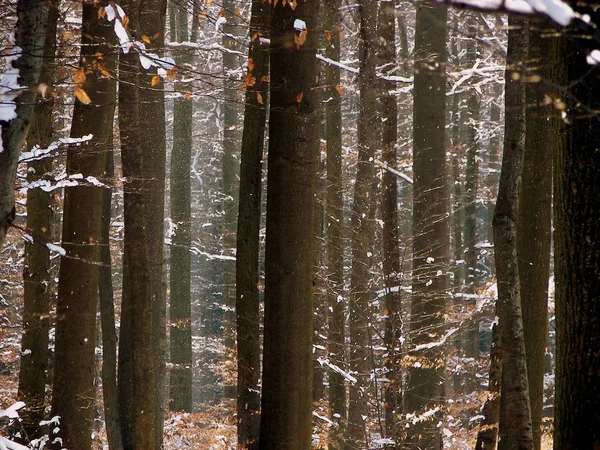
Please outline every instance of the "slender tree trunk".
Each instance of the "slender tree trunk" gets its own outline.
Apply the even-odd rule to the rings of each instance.
[[[533,449],[533,443],[522,315],[517,254],[516,231],[525,144],[525,84],[519,79],[523,74],[522,66],[527,55],[528,29],[526,19],[509,17],[510,26],[507,59],[505,97],[505,126],[504,149],[500,182],[493,224],[498,291],[499,310],[500,314],[502,373],[499,436],[499,450],[518,449]]]
[[[52,206],[53,194],[39,189],[29,189],[27,195],[27,228],[35,242],[25,244],[25,260],[23,277],[24,287],[23,332],[21,347],[18,396],[28,407],[20,412],[26,436],[29,440],[38,437],[39,423],[44,418],[46,376],[48,352],[51,291],[50,254],[45,244],[52,241],[54,216]],[[54,103],[53,97],[49,95],[45,98],[38,96],[34,109],[27,137],[27,144],[31,148],[37,145],[41,148],[47,148],[52,141],[52,114]],[[54,68],[48,61],[54,56],[56,47],[56,36],[59,1],[55,0],[50,3],[47,21],[44,55],[46,62],[41,66],[40,83],[44,83],[51,88],[54,80]],[[52,169],[52,160],[47,158],[28,163],[28,183],[39,180]]]
[[[465,282],[466,287],[465,292],[471,296],[466,298],[467,313],[474,315],[476,308],[475,296],[478,288],[477,251],[477,208],[479,176],[479,147],[478,128],[480,121],[480,106],[479,95],[474,86],[477,80],[476,76],[471,82],[467,99],[467,111],[465,115],[467,131],[467,144],[466,148],[467,160],[465,190],[465,203],[464,241],[467,276]],[[477,20],[474,15],[479,13],[470,12],[466,20],[469,36],[467,44],[467,68],[474,67],[478,59],[478,47],[476,39],[478,31]],[[476,360],[479,355],[479,323],[473,316],[469,322],[465,336],[465,356]],[[476,376],[469,376],[466,393],[469,394],[478,389],[478,382]]]
[[[261,48],[259,33],[266,33],[269,27],[269,18],[270,6],[260,0],[253,0],[250,27],[251,44],[248,57],[254,65],[247,70],[256,80],[255,84],[247,87],[245,102],[244,125],[242,140],[240,176],[240,197],[237,235],[236,270],[236,305],[238,372],[237,387],[237,410],[238,444],[245,445],[248,450],[256,450],[258,446],[260,402],[260,333],[259,329],[260,319],[258,284],[259,280],[259,237],[261,213],[262,171],[266,116],[268,100],[268,85],[263,78],[269,74],[269,55],[265,48]]]
[[[170,277],[170,359],[171,363],[170,378],[170,410],[192,412],[192,338],[191,315],[191,187],[190,170],[191,164],[193,107],[191,99],[179,96],[174,102],[173,125],[173,147],[171,159],[170,184],[171,220],[177,228],[172,238]],[[176,26],[176,39],[180,42],[188,41],[188,15],[186,9],[170,6],[177,17]],[[189,64],[191,59],[183,52],[176,57],[179,65]],[[181,92],[189,91],[192,87],[188,83],[176,85]]]
[[[313,201],[314,214],[313,225],[313,256],[314,260],[313,301],[313,374],[313,402],[319,402],[324,396],[324,369],[318,359],[326,353],[319,349],[326,344],[325,336],[328,316],[324,280],[325,276],[324,269],[324,238],[325,168],[325,162],[321,160],[319,151],[319,158],[315,180],[315,195]],[[323,125],[323,113],[319,110],[319,125]]]
[[[533,432],[534,446],[536,450],[540,450],[541,446],[544,387],[545,357],[548,339],[548,282],[550,271],[551,223],[552,207],[552,159],[550,155],[553,143],[555,123],[550,116],[553,112],[554,106],[544,106],[544,98],[548,92],[539,84],[530,84],[526,91],[526,99],[528,107],[526,111],[526,132],[524,160],[517,227],[517,250],[524,332]],[[531,18],[529,34],[529,51],[527,60],[530,67],[529,76],[537,73],[546,78],[551,75],[550,65],[562,63],[558,60],[551,61],[553,38],[544,38],[541,34],[548,31],[546,23]]]
[[[69,447],[83,450],[90,449],[96,391],[94,384],[94,372],[96,337],[96,314],[98,298],[99,263],[100,259],[99,244],[102,240],[103,188],[88,186],[66,187],[65,194],[62,239],[66,255],[61,260],[57,309],[52,415],[61,417],[59,436],[62,440],[60,447]],[[71,130],[71,137],[78,138],[88,134],[94,134],[93,140],[82,148],[69,148],[67,158],[67,173],[104,179],[106,172],[106,158],[111,145],[116,96],[116,84],[113,78],[104,77],[96,70],[91,69],[97,64],[101,64],[113,74],[117,63],[114,46],[116,38],[111,25],[106,19],[99,18],[98,9],[102,4],[84,4],[82,22],[81,72],[86,73],[86,80],[80,86],[89,96],[91,103],[87,105],[76,100]]]
[[[50,1],[46,0],[32,3],[26,0],[18,0],[17,5],[17,21],[15,31],[15,43],[22,51],[20,57],[12,62],[12,67],[19,70],[18,85],[28,87],[15,98],[16,107],[13,114],[6,113],[13,107],[9,103],[3,106],[3,118],[10,114],[10,119],[0,120],[0,186],[0,246],[4,241],[7,230],[15,217],[14,191],[18,161],[22,146],[25,140],[34,107],[38,82],[42,65],[48,13]]]
[[[110,247],[110,231],[112,204],[112,188],[103,190],[103,207],[100,256],[99,290],[102,337],[102,382],[104,413],[109,450],[123,450],[121,431],[120,415],[118,407],[117,372],[117,343],[113,287],[112,282],[112,267]],[[108,152],[106,168],[106,178],[112,187],[114,184],[114,164],[112,147]]]
[[[345,447],[347,450],[368,447],[368,437],[366,432],[368,375],[369,371],[369,317],[368,312],[370,305],[369,273],[371,258],[373,233],[371,208],[373,194],[374,168],[373,161],[379,138],[379,127],[376,80],[376,56],[378,41],[376,26],[377,20],[377,0],[364,0],[360,6],[360,49],[361,55],[359,80],[360,100],[358,123],[358,158],[351,224],[352,240],[352,259],[350,305],[350,345],[349,368],[355,374],[358,382],[350,385],[349,394],[348,423]]]
[[[400,411],[402,391],[402,376],[399,370],[401,349],[400,335],[401,329],[401,296],[399,288],[401,284],[400,247],[398,232],[398,196],[397,175],[388,171],[383,172],[381,203],[383,223],[383,261],[384,283],[386,290],[384,315],[385,319],[385,332],[384,339],[387,350],[386,365],[386,376],[389,381],[385,386],[385,429],[387,438],[397,439],[396,419]],[[383,112],[382,124],[383,162],[392,169],[397,170],[398,120],[398,110],[396,97],[392,92],[395,86],[393,82],[383,82],[382,108]],[[395,0],[381,1],[379,15],[379,31],[381,38],[379,62],[389,72],[393,73],[396,65],[396,27]]]
[[[328,64],[325,68],[325,83],[327,87],[327,98],[331,98],[325,107],[327,158],[326,162],[327,176],[326,223],[327,231],[328,304],[329,310],[328,357],[331,363],[345,370],[345,310],[344,289],[344,251],[343,230],[344,226],[342,172],[342,134],[341,95],[337,88],[340,84],[340,67]],[[329,400],[331,417],[339,426],[331,430],[334,437],[332,444],[337,449],[340,445],[340,436],[344,434],[347,413],[346,404],[346,394],[343,375],[329,371]],[[329,0],[324,2],[322,15],[325,31],[330,33],[331,39],[328,39],[325,48],[325,56],[335,61],[340,61],[341,21],[341,0]]]
[[[600,447],[600,417],[597,413],[600,407],[600,361],[597,356],[600,351],[598,320],[600,312],[598,269],[600,265],[600,242],[597,238],[600,224],[598,201],[600,194],[600,155],[597,150],[600,144],[600,137],[597,132],[597,110],[600,106],[600,84],[598,80],[598,67],[589,65],[585,58],[590,53],[588,45],[597,46],[584,37],[572,39],[561,35],[559,53],[563,64],[554,67],[559,78],[565,75],[566,79],[562,86],[568,86],[566,100],[567,121],[564,125],[563,139],[555,146],[554,167],[555,184],[554,199],[555,225],[555,258],[557,346],[554,449],[592,449]],[[600,13],[594,5],[568,2],[582,14],[589,14],[594,24],[600,22]]]
[[[311,444],[312,426],[312,300],[311,296],[313,276],[312,238],[314,181],[319,147],[317,129],[318,125],[316,81],[316,51],[318,42],[317,17],[319,2],[314,0],[298,3],[295,9],[279,4],[274,6],[271,21],[271,93],[267,212],[265,318],[262,414],[259,445],[261,449],[308,450]],[[295,18],[302,18],[307,28],[296,22],[298,30],[294,28]]]
[[[226,254],[231,255],[236,247],[237,215],[239,207],[239,168],[240,124],[240,111],[239,78],[235,75],[242,65],[239,55],[241,48],[239,41],[243,33],[240,29],[240,11],[239,2],[232,0],[223,0],[223,14],[227,21],[223,28],[223,36],[222,41],[223,47],[231,51],[223,51],[224,100],[222,104],[223,113],[223,145],[222,178],[223,249]],[[225,312],[232,309],[235,304],[235,262],[223,260],[222,265],[223,286]],[[225,339],[227,346],[233,346],[234,340],[234,319],[232,314],[226,312],[224,315]]]
[[[406,448],[415,449],[420,448],[441,449],[441,428],[437,426],[441,416],[440,409],[444,401],[443,378],[444,370],[441,345],[422,349],[418,346],[440,340],[444,329],[444,313],[446,298],[449,249],[448,208],[449,204],[444,142],[445,138],[446,96],[446,27],[447,13],[446,6],[427,0],[418,2],[416,21],[414,102],[413,119],[413,171],[414,175],[413,226],[413,279],[411,313],[411,328],[412,344],[417,346],[411,353],[415,358],[408,370],[408,384],[405,396],[405,411],[419,415],[428,414],[425,419],[407,428]]]

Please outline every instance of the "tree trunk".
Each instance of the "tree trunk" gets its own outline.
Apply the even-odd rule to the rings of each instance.
[[[52,206],[53,194],[39,189],[30,189],[27,193],[27,228],[35,242],[25,244],[25,260],[23,277],[24,289],[23,334],[21,344],[21,361],[20,366],[18,396],[28,406],[20,412],[27,440],[38,437],[39,423],[44,418],[46,374],[48,357],[49,328],[50,320],[49,314],[52,291],[50,287],[51,277],[50,253],[45,244],[52,241],[54,216]],[[52,113],[54,105],[53,98],[50,94],[47,98],[37,97],[27,137],[27,144],[30,149],[36,146],[47,148],[52,141]],[[44,54],[45,62],[54,57],[56,46],[56,36],[59,0],[50,1],[47,23]],[[28,164],[28,183],[39,180],[52,169],[52,159],[46,158]],[[40,81],[50,87],[54,81],[54,67],[46,62],[41,68]]]
[[[223,14],[227,21],[223,27],[222,46],[230,51],[223,51],[223,90],[224,100],[222,104],[223,126],[222,194],[222,242],[224,254],[233,255],[233,251],[236,247],[237,215],[239,208],[239,179],[240,169],[239,165],[240,125],[239,104],[241,100],[239,94],[239,78],[235,75],[243,65],[238,53],[241,51],[240,40],[243,32],[240,28],[240,11],[239,2],[232,0],[223,0]],[[229,312],[235,305],[235,261],[221,260],[223,283],[223,291],[225,343],[231,348],[235,340],[234,333],[234,316]]]
[[[498,324],[494,323],[492,330],[492,343],[490,351],[489,386],[488,398],[484,404],[482,411],[483,418],[477,436],[475,450],[496,450],[500,412],[500,401],[502,372],[501,349],[501,339],[500,330]],[[500,317],[500,305],[497,301],[496,308],[496,317]]]
[[[383,223],[383,265],[384,285],[386,289],[384,314],[385,320],[385,331],[384,340],[387,351],[386,364],[386,377],[389,381],[385,386],[385,427],[386,437],[397,439],[396,418],[400,412],[402,392],[402,376],[400,368],[401,343],[400,339],[401,327],[401,313],[402,309],[400,287],[402,283],[401,278],[398,212],[398,177],[390,171],[383,171],[381,206]],[[398,120],[398,109],[396,97],[392,92],[395,87],[394,82],[382,82],[383,94],[382,100],[383,119],[382,141],[383,147],[383,161],[389,168],[397,170]],[[396,67],[396,27],[395,0],[381,1],[379,15],[379,25],[381,40],[379,54],[379,63],[386,69],[385,73],[393,74]]]
[[[146,127],[142,133],[142,93],[139,89],[148,73],[142,74],[138,56],[134,51],[120,57],[119,71],[120,75],[119,94],[119,123],[124,184],[124,271],[123,294],[119,356],[119,387],[123,442],[126,449],[144,450],[156,448],[156,407],[157,391],[154,360],[153,287],[151,283],[150,250],[150,233],[148,221],[148,202],[152,201],[150,184],[159,182],[150,179],[151,175],[142,159],[153,149],[142,146],[142,135],[153,133]],[[140,1],[132,0],[122,4],[129,18],[129,30],[137,33],[140,29],[141,11]],[[148,92],[143,90],[144,102],[150,101]]]
[[[152,320],[144,325],[152,328],[152,339],[154,367],[154,384],[155,396],[154,415],[155,449],[162,449],[164,415],[168,388],[167,383],[166,359],[167,349],[166,320],[166,283],[164,243],[165,191],[166,165],[166,145],[164,84],[161,77],[159,83],[152,87],[152,80],[156,73],[156,69],[140,72],[140,95],[139,112],[140,138],[141,153],[144,175],[151,182],[147,184],[147,200],[145,204],[147,243],[150,283],[152,300],[151,309]],[[146,45],[149,50],[161,56],[163,52],[167,0],[141,0],[139,7],[139,25],[138,36],[152,36],[151,43]]]
[[[587,63],[586,58],[590,51],[588,46],[597,44],[587,39],[561,37],[561,49],[562,62],[555,70],[564,70],[567,82],[559,84],[568,87],[565,97],[567,116],[562,141],[555,147],[554,162],[555,261],[557,345],[554,449],[592,449],[600,447],[600,416],[596,413],[600,408],[600,360],[597,356],[600,351],[598,320],[600,313],[600,279],[598,275],[600,263],[600,242],[596,237],[600,231],[600,212],[598,208],[600,165],[600,136],[597,132],[597,111],[600,106],[600,84],[598,80],[598,67]],[[582,14],[589,14],[594,24],[600,22],[600,13],[593,5],[568,2]]]
[[[505,126],[504,149],[498,194],[493,223],[498,291],[499,310],[500,314],[502,375],[499,434],[499,450],[520,449],[533,449],[533,442],[528,388],[527,371],[521,307],[516,235],[517,220],[525,144],[525,85],[520,79],[523,75],[522,66],[527,55],[528,29],[526,19],[509,17],[510,26],[507,59],[505,97]]]
[[[312,249],[314,180],[319,146],[317,135],[316,51],[318,42],[317,17],[319,2],[315,0],[297,3],[295,10],[280,3],[274,7],[271,20],[271,93],[269,155],[267,205],[265,318],[262,414],[259,445],[261,449],[308,450],[311,444],[312,426],[312,298],[313,264]],[[298,21],[294,30],[295,17],[306,23],[306,30]]]
[[[358,160],[351,222],[352,258],[350,304],[350,343],[349,366],[351,371],[356,374],[357,382],[350,385],[349,394],[348,421],[345,446],[346,450],[368,447],[368,437],[366,432],[367,404],[366,391],[369,375],[368,350],[370,345],[369,338],[369,312],[371,296],[369,283],[373,233],[371,208],[373,195],[374,169],[373,161],[379,138],[379,127],[376,79],[377,50],[378,40],[376,27],[377,19],[377,0],[365,0],[360,5],[360,72],[359,79],[360,101],[358,124]]]
[[[99,290],[102,337],[102,382],[104,413],[108,445],[110,450],[123,450],[123,445],[121,434],[121,424],[118,406],[117,373],[117,343],[113,287],[112,282],[112,267],[110,247],[111,202],[114,183],[114,164],[112,147],[108,152],[106,170],[107,185],[110,181],[111,189],[103,189],[103,207],[100,256]]]
[[[10,101],[2,107],[2,118],[0,124],[0,246],[4,241],[7,230],[15,217],[14,196],[14,191],[18,161],[22,146],[25,140],[34,107],[38,82],[42,65],[48,13],[50,1],[41,1],[32,3],[26,0],[18,0],[17,5],[17,18],[14,43],[22,50],[20,57],[11,63],[13,67],[19,70],[19,75],[16,81],[19,86],[24,86],[28,88],[16,97],[14,114],[10,111],[12,107]]]
[[[253,62],[253,67],[248,67],[248,71],[256,80],[256,84],[247,87],[245,102],[244,125],[242,140],[240,176],[240,191],[245,194],[240,196],[237,236],[236,269],[236,305],[238,372],[237,385],[237,410],[238,444],[246,446],[247,450],[258,450],[260,407],[260,333],[259,328],[260,320],[259,297],[259,237],[261,213],[262,171],[266,116],[268,100],[268,85],[263,78],[269,74],[269,57],[267,51],[261,45],[258,33],[266,33],[269,28],[269,18],[270,6],[260,0],[253,0],[249,35],[253,36],[248,56]]]
[[[556,124],[550,116],[554,109],[553,105],[544,105],[544,98],[548,93],[540,83],[527,85],[526,94],[526,131],[524,160],[517,227],[517,250],[524,332],[534,445],[535,450],[540,450],[541,446],[544,387],[545,357],[548,340],[548,282],[550,271],[551,223],[552,207],[552,159],[550,155],[555,135]],[[529,44],[527,61],[529,66],[528,76],[538,74],[547,79],[551,74],[551,66],[562,62],[548,60],[552,55],[553,38],[543,37],[542,33],[550,31],[546,23],[540,20],[530,19]]]
[[[413,132],[413,170],[414,178],[413,193],[413,279],[411,313],[411,332],[413,346],[440,340],[444,329],[444,313],[446,298],[449,251],[448,209],[449,197],[445,159],[446,73],[446,6],[429,0],[418,1],[416,21]],[[405,411],[420,416],[428,412],[427,417],[407,428],[406,448],[414,448],[441,449],[441,428],[437,426],[441,416],[440,409],[444,401],[442,346],[412,350],[408,378],[408,385],[405,396]]]
[[[192,412],[192,338],[191,315],[191,187],[190,170],[191,164],[193,107],[192,100],[181,96],[183,92],[191,90],[191,86],[186,83],[176,85],[181,95],[174,102],[173,125],[173,147],[171,159],[170,184],[171,220],[176,228],[172,238],[170,254],[171,259],[170,276],[170,359],[171,363],[170,378],[170,410]],[[188,41],[188,10],[171,5],[171,9],[177,17],[176,24],[176,39],[179,43]],[[178,64],[185,67],[191,60],[185,50],[176,56]]]
[[[327,87],[327,98],[331,98],[325,107],[327,157],[326,161],[327,177],[326,222],[327,232],[328,304],[329,310],[328,331],[328,357],[331,363],[345,370],[345,309],[344,288],[344,250],[343,231],[344,225],[342,171],[342,134],[341,95],[337,88],[340,83],[340,67],[328,64],[325,68],[325,83]],[[344,433],[347,414],[346,403],[346,394],[343,375],[330,371],[328,375],[329,379],[329,400],[331,417],[339,426],[332,429],[333,439],[332,445],[339,449],[341,437]],[[329,0],[324,2],[322,15],[325,30],[331,34],[331,39],[327,41],[324,53],[326,57],[336,61],[340,61],[341,21],[341,0]]]
[[[99,263],[100,259],[99,244],[102,240],[103,188],[82,185],[65,188],[65,195],[62,238],[66,254],[61,261],[58,292],[52,415],[62,417],[58,436],[62,438],[61,447],[90,449],[95,399],[94,372],[96,337],[96,314],[98,298]],[[93,140],[82,148],[69,148],[67,158],[67,173],[94,177],[100,180],[105,178],[107,153],[111,147],[116,94],[116,84],[113,78],[104,77],[96,70],[89,70],[97,64],[102,64],[109,72],[114,73],[116,65],[114,46],[116,39],[111,24],[105,19],[99,18],[98,9],[102,4],[83,4],[81,70],[86,73],[86,81],[80,86],[92,100],[88,106],[76,99],[70,137],[78,138],[88,134],[94,134]]]

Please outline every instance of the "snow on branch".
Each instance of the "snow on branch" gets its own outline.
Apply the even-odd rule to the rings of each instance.
[[[94,136],[91,134],[78,138],[62,138],[57,141],[51,143],[47,148],[43,149],[36,145],[29,151],[21,153],[19,157],[19,163],[26,163],[40,160],[52,157],[54,152],[64,146],[76,144],[78,145],[91,140]]]
[[[357,383],[358,380],[349,373],[345,371],[338,366],[330,362],[327,358],[320,357],[316,359],[322,367],[325,366],[332,370],[333,372],[337,373],[353,384]]]
[[[144,43],[140,41],[132,39],[131,35],[127,29],[127,25],[129,20],[122,8],[118,5],[112,2],[104,8],[104,14],[109,22],[114,22],[114,30],[119,42],[121,48],[126,55],[131,49],[135,50],[139,55],[140,64],[146,71],[154,67],[158,69],[158,75],[164,78],[167,76],[169,71],[173,70],[176,66],[175,62],[172,58],[168,57],[161,58],[155,53],[148,52]]]
[[[448,330],[444,336],[438,341],[431,342],[426,344],[420,344],[409,350],[409,352],[416,352],[424,350],[427,350],[444,345],[449,337],[456,333],[460,328],[453,328]]]

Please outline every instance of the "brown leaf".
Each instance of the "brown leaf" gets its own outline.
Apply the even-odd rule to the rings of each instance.
[[[257,102],[262,105],[264,104],[262,95],[258,92],[257,91],[256,96]]]
[[[169,79],[169,80],[173,80],[177,77],[176,76],[178,69],[177,67],[173,67],[172,69],[167,70],[167,75]]]
[[[73,71],[73,79],[76,84],[79,85],[83,84],[86,80],[86,78],[85,71],[83,67],[78,67],[80,68],[74,68]]]
[[[303,96],[303,92],[301,92],[297,95],[296,99],[297,103],[301,103]]]
[[[100,7],[97,12],[98,15],[98,19],[101,19],[106,17],[106,12],[104,7]]]
[[[79,87],[75,87],[74,93],[77,99],[82,103],[86,105],[87,105],[91,104],[91,100],[85,91]]]
[[[256,82],[256,78],[251,75],[251,73],[249,73],[245,76],[244,80],[245,86],[249,87],[250,86],[254,86]]]
[[[325,36],[327,41],[331,41],[332,37],[332,36],[331,32],[326,30],[325,32]]]
[[[294,10],[295,10],[297,6],[297,2],[296,0],[292,0],[288,2],[291,9]]]
[[[125,28],[127,28],[127,26],[129,22],[129,18],[130,17],[126,16],[122,19],[122,23]]]
[[[252,72],[255,66],[252,58],[248,58],[248,71],[251,72]]]
[[[157,75],[154,75],[151,80],[151,87],[153,87],[161,83],[161,77]]]
[[[294,34],[294,42],[295,40],[297,50],[306,42],[308,30],[304,29],[298,34]]]
[[[152,43],[151,42],[150,38],[147,35],[143,34],[142,33],[141,40],[144,42],[148,44]]]
[[[186,100],[190,101],[192,97],[191,94],[192,93],[188,90],[185,90],[184,92]]]
[[[343,90],[343,89],[340,85],[336,85],[335,87],[336,89],[340,96],[341,94],[342,96]]]
[[[270,76],[268,75],[264,75],[261,79],[260,81],[262,82],[269,83],[270,81]]]

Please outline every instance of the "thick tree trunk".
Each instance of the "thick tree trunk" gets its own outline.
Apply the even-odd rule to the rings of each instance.
[[[358,123],[358,160],[351,222],[352,258],[350,304],[350,321],[349,325],[350,339],[349,367],[358,381],[350,386],[349,393],[348,422],[345,446],[346,450],[368,447],[368,437],[366,431],[367,408],[366,389],[368,385],[369,368],[368,353],[369,345],[369,312],[371,296],[369,283],[373,233],[371,208],[374,191],[374,168],[373,161],[376,148],[379,144],[379,129],[376,69],[378,40],[376,27],[377,19],[377,0],[364,0],[360,6],[360,49],[361,55],[359,80],[360,100]]]
[[[179,97],[174,100],[173,127],[173,148],[171,158],[170,183],[171,220],[176,227],[172,240],[170,254],[171,259],[170,276],[170,359],[171,363],[170,378],[170,410],[192,412],[192,338],[191,315],[191,183],[190,175],[191,167],[193,105],[191,99]],[[170,6],[177,18],[176,25],[176,39],[179,43],[188,41],[188,15],[186,9]],[[190,58],[183,52],[177,56],[178,65],[190,64]],[[178,89],[184,92],[190,90],[191,86],[185,83],[177,85]]]
[[[311,444],[312,426],[312,297],[313,266],[312,247],[314,181],[319,147],[317,129],[316,54],[318,39],[317,22],[318,0],[309,0],[298,3],[295,9],[279,4],[273,8],[271,23],[271,93],[267,212],[265,319],[262,414],[259,445],[261,449],[308,450]],[[299,23],[294,19],[301,19],[306,25]]]
[[[164,415],[168,388],[167,383],[166,359],[167,349],[166,320],[166,282],[164,244],[165,193],[166,163],[166,145],[164,84],[162,80],[153,87],[151,82],[156,73],[156,69],[140,72],[140,97],[139,110],[140,140],[144,177],[151,182],[147,184],[146,219],[147,247],[152,300],[151,309],[152,320],[144,325],[152,329],[155,401],[154,410],[155,449],[162,449]],[[147,49],[161,56],[163,52],[167,0],[141,0],[139,7],[139,23],[138,38],[143,35],[152,37]]]
[[[327,157],[326,161],[327,177],[326,221],[327,232],[328,304],[329,310],[328,331],[328,357],[331,363],[345,370],[345,323],[344,272],[344,250],[343,231],[344,225],[342,171],[342,134],[341,95],[337,88],[340,83],[340,67],[328,64],[325,68],[325,82],[330,100],[325,107]],[[340,436],[344,434],[347,413],[346,404],[346,394],[343,375],[329,371],[329,399],[331,418],[339,425],[332,430],[335,449],[340,447]],[[340,60],[341,22],[341,0],[329,0],[324,2],[322,15],[325,31],[330,33],[331,39],[327,41],[324,53],[326,57],[336,61]]]
[[[240,176],[240,196],[237,235],[236,290],[237,352],[238,357],[237,406],[238,444],[245,445],[248,450],[254,450],[258,448],[260,402],[260,333],[259,329],[260,319],[258,284],[259,280],[259,238],[261,211],[262,171],[266,116],[268,100],[268,85],[263,78],[269,74],[269,57],[266,49],[261,48],[259,33],[267,33],[269,26],[269,5],[261,0],[253,0],[249,35],[253,36],[248,56],[253,62],[253,67],[248,67],[248,71],[256,80],[256,84],[247,87],[242,140]]]
[[[11,64],[19,70],[17,84],[28,88],[15,98],[16,107],[14,114],[10,114],[11,107],[10,102],[2,107],[2,118],[0,124],[0,246],[4,241],[7,230],[15,217],[14,192],[18,159],[27,134],[34,107],[38,82],[42,65],[48,13],[50,1],[46,0],[32,3],[26,0],[18,0],[17,5],[17,20],[15,32],[15,43],[22,51],[20,57]]]
[[[400,252],[398,214],[398,177],[390,171],[384,171],[382,183],[381,206],[383,225],[383,272],[386,291],[384,312],[385,322],[384,342],[387,349],[386,365],[386,377],[389,381],[385,386],[385,427],[386,437],[397,439],[396,424],[397,417],[400,412],[402,392],[402,375],[400,371],[401,337],[401,294],[399,288],[401,284]],[[398,109],[396,97],[392,92],[395,87],[394,82],[382,82],[382,108],[383,112],[382,125],[383,162],[391,169],[397,170],[398,120]],[[396,26],[395,0],[385,0],[380,3],[379,20],[380,39],[379,62],[385,69],[393,75],[396,65]]]
[[[534,445],[536,450],[540,450],[541,446],[544,387],[545,357],[548,340],[548,282],[550,271],[551,223],[552,209],[552,162],[551,153],[555,132],[556,124],[552,118],[554,107],[550,105],[544,105],[544,97],[549,94],[540,83],[530,84],[526,90],[526,132],[524,161],[517,224],[517,250],[524,332]],[[540,20],[530,19],[528,58],[529,76],[538,74],[547,79],[551,74],[551,65],[560,64],[560,61],[551,61],[553,38],[543,37],[542,33],[550,31],[547,24]]]
[[[441,339],[444,328],[444,313],[446,298],[449,251],[448,209],[449,197],[445,159],[446,75],[446,6],[429,0],[418,2],[416,21],[414,101],[413,120],[413,171],[414,175],[413,226],[413,288],[411,310],[411,327],[412,345],[428,344]],[[411,352],[412,356],[405,399],[405,411],[420,416],[427,413],[425,419],[407,428],[406,448],[414,448],[441,449],[441,428],[437,426],[441,416],[440,409],[444,401],[443,378],[444,371],[441,345],[430,348],[423,347]]]
[[[517,220],[525,144],[525,85],[521,79],[524,73],[522,66],[527,55],[528,29],[526,19],[510,17],[509,22],[510,26],[507,59],[505,97],[505,126],[504,149],[498,194],[493,223],[498,290],[499,314],[499,324],[501,331],[501,343],[502,375],[499,434],[499,450],[520,449],[533,449],[533,443],[522,315],[517,254]]]
[[[48,357],[49,327],[49,313],[52,290],[50,286],[51,277],[50,268],[50,253],[45,244],[52,241],[54,216],[52,206],[53,195],[40,189],[29,189],[27,195],[27,227],[35,242],[25,244],[25,261],[23,277],[24,287],[23,332],[21,347],[18,396],[28,407],[20,412],[26,436],[29,440],[38,437],[39,423],[44,418],[46,374]],[[45,98],[38,96],[34,109],[27,137],[27,143],[30,149],[37,145],[41,148],[47,148],[52,141],[52,114],[54,103],[52,95]],[[44,53],[44,61],[48,61],[55,55],[58,12],[58,0],[50,2],[47,23]],[[28,182],[40,180],[52,167],[52,160],[47,158],[28,163]],[[40,82],[52,87],[54,79],[54,67],[46,62],[41,68]]]
[[[77,186],[65,188],[65,196],[62,241],[66,254],[61,261],[57,307],[56,334],[52,415],[61,417],[61,426],[58,435],[62,440],[62,447],[90,449],[95,398],[94,372],[96,337],[96,314],[98,299],[98,287],[100,248],[99,244],[102,240],[103,188],[89,186]],[[70,148],[67,157],[67,173],[94,177],[101,180],[105,177],[107,153],[111,147],[116,95],[116,84],[114,79],[101,76],[100,72],[89,69],[100,62],[109,72],[114,73],[116,62],[114,44],[116,39],[111,24],[105,19],[99,18],[98,8],[103,5],[85,4],[83,8],[82,29],[81,71],[86,72],[86,81],[80,86],[92,100],[89,106],[76,100],[70,137],[77,138],[93,133],[93,140],[82,148]]]
[[[598,275],[600,264],[600,211],[597,204],[600,193],[600,154],[597,150],[600,146],[596,112],[600,107],[600,84],[598,80],[599,66],[589,66],[585,58],[591,51],[587,46],[597,44],[587,38],[573,39],[561,37],[561,65],[555,67],[560,78],[562,69],[566,76],[567,96],[567,118],[563,134],[564,140],[556,146],[554,160],[555,261],[557,345],[554,449],[600,449],[600,415],[596,414],[600,407],[600,345],[598,321],[600,314],[600,279]],[[600,13],[594,5],[569,2],[583,14],[589,14],[593,23],[600,23]]]

